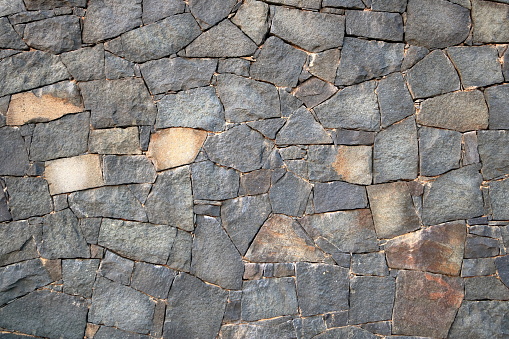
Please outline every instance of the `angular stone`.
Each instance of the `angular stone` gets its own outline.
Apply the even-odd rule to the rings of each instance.
[[[185,9],[185,5],[184,1],[180,0],[170,0],[162,2],[155,0],[143,0],[143,9],[142,20],[144,24],[149,24],[158,21],[162,19],[176,14],[183,13]]]
[[[70,192],[97,187],[104,185],[101,168],[100,157],[97,155],[88,154],[75,157],[58,159],[46,162],[46,166],[44,176],[48,182],[50,193],[53,195]]]
[[[150,331],[155,304],[150,297],[131,288],[108,280],[103,278],[98,278],[95,283],[92,304],[88,317],[89,322],[97,324],[103,324],[107,326],[114,326],[126,330],[146,334]]]
[[[246,259],[253,262],[292,262],[296,261],[317,262],[323,262],[325,258],[323,252],[316,248],[299,224],[291,218],[283,215],[272,215],[264,224],[256,236],[245,256]]]
[[[347,11],[346,16],[346,34],[381,40],[392,41],[403,41],[403,36],[404,30],[403,21],[401,15],[394,13],[389,13],[369,11]]]
[[[480,162],[480,158],[478,150],[478,140],[476,131],[470,131],[472,132],[467,132],[462,135],[462,145],[463,143],[462,152],[462,166],[478,163]]]
[[[477,43],[505,43],[509,42],[509,24],[506,20],[506,18],[509,13],[509,5],[475,0],[472,3],[473,35],[473,41]]]
[[[28,10],[44,10],[65,7],[70,6],[77,7],[86,7],[86,0],[26,0],[26,6]]]
[[[502,283],[496,276],[486,276],[482,277],[472,277],[465,280],[465,300],[509,300],[509,288]]]
[[[482,181],[477,165],[469,165],[457,170],[451,171],[441,176],[430,185],[425,188],[423,199],[423,209],[422,220],[425,225],[433,225],[447,221],[473,218],[484,214],[483,200],[480,188]]]
[[[494,220],[509,220],[509,209],[508,211],[509,203],[509,180],[505,179],[505,180],[495,181],[489,182],[489,194],[491,203],[492,215]]]
[[[12,220],[12,217],[8,207],[7,201],[6,192],[0,192],[0,222],[8,221]]]
[[[286,43],[282,40],[276,37],[270,37],[265,42],[258,57],[251,67],[250,72],[251,77],[255,79],[269,82],[282,87],[294,87],[297,85],[299,76],[307,57],[305,52],[297,49]]]
[[[113,252],[107,251],[104,257],[101,261],[101,264],[97,273],[98,276],[101,276],[113,281],[120,283],[124,285],[130,285],[132,273],[133,273],[134,263],[133,261],[122,257],[117,255]]]
[[[23,0],[1,0],[0,3],[0,16],[5,16],[17,13],[25,10],[25,6],[23,2]]]
[[[485,258],[492,257],[496,256],[500,254],[499,241],[496,239],[485,237],[468,235],[466,240],[464,258]]]
[[[234,169],[227,169],[216,165],[209,161],[192,164],[192,183],[194,198],[196,199],[211,200],[224,200],[234,198],[238,195],[239,183],[239,175]]]
[[[320,8],[320,1],[318,0],[271,0],[271,3],[278,4],[286,5],[305,9],[314,9],[316,10]]]
[[[420,272],[404,271],[400,271],[396,281],[396,294],[393,317],[393,334],[424,336],[446,338],[450,327],[453,322],[457,311],[461,304],[464,295],[463,288],[463,284],[461,278],[445,276]]]
[[[156,178],[156,171],[151,161],[146,156],[142,155],[126,156],[107,155],[103,157],[104,179],[106,185],[116,185],[136,183],[153,183]]]
[[[22,261],[39,257],[37,250],[35,241],[32,232],[32,230],[29,226],[27,221],[19,221],[15,222],[5,223],[0,225],[0,266],[3,266]]]
[[[333,142],[330,136],[325,130],[315,119],[311,113],[303,106],[297,110],[294,111],[286,123],[277,134],[276,140],[276,144],[281,145],[321,144],[322,143],[329,144]]]
[[[401,13],[405,12],[407,5],[407,0],[372,0],[371,5],[371,9],[375,11],[397,12]]]
[[[181,230],[177,230],[177,234],[172,247],[167,263],[167,265],[171,268],[182,271],[189,272],[191,263],[192,245],[193,239],[191,234]]]
[[[344,128],[359,129],[369,131],[378,131],[380,124],[380,115],[379,108],[375,91],[376,83],[372,81],[342,89],[328,100],[315,107],[314,110],[319,120],[325,128]]]
[[[11,25],[7,18],[1,17],[0,20],[0,30],[1,34],[0,39],[0,47],[5,49],[9,48],[10,49],[27,50],[28,47]]]
[[[464,259],[462,266],[461,277],[484,276],[491,275],[496,273],[495,258],[479,258],[475,259]],[[504,279],[501,277],[502,281]]]
[[[368,339],[374,339],[379,338],[370,332],[355,326],[343,326],[345,327],[333,328],[328,330],[312,338],[315,339],[326,339],[345,338]]]
[[[270,170],[263,169],[247,173],[241,176],[240,181],[240,187],[239,194],[242,195],[244,194],[249,195],[256,195],[266,193],[269,191],[271,179],[272,174]]]
[[[334,94],[336,93],[337,89],[336,87],[329,83],[314,77],[313,77],[300,85],[295,92],[295,96],[302,100],[307,107],[311,108],[317,105],[330,98]]]
[[[381,124],[383,128],[387,127],[415,113],[414,103],[401,74],[397,73],[388,76],[380,81],[376,90],[378,97],[378,101],[380,109],[381,119]]]
[[[176,274],[176,272],[166,267],[162,266],[149,264],[142,262],[137,262],[133,273],[131,286],[136,289],[160,299],[166,299],[171,285]]]
[[[309,215],[300,220],[301,224],[310,236],[315,240],[323,238],[342,252],[362,253],[378,251],[378,245],[371,214],[369,209],[359,209],[351,211],[341,211],[328,213]]]
[[[490,130],[486,131],[478,131],[478,149],[482,164],[482,168],[481,172],[485,180],[490,180],[504,175],[509,173],[509,148],[507,147],[509,140],[509,132],[505,130]]]
[[[404,45],[400,43],[388,43],[377,41],[373,41],[347,37],[344,40],[340,63],[337,72],[335,84],[341,86],[346,86],[355,84],[401,70],[400,69],[404,54]]]
[[[383,252],[373,252],[375,253],[357,254],[353,254],[352,257],[351,269],[353,273],[357,275],[380,276],[389,276],[389,271],[386,260],[386,257]]]
[[[343,129],[337,129],[334,135],[334,140],[335,144],[344,145],[373,145],[375,137],[375,132],[370,132],[353,130]]]
[[[66,260],[62,261],[62,273],[64,285],[63,287],[63,291],[68,294],[81,296],[85,298],[91,298],[93,285],[95,281],[97,269],[98,269],[100,261],[99,259],[93,259],[87,260],[75,259],[73,260]]]
[[[322,6],[325,7],[333,7],[344,8],[359,9],[363,9],[365,8],[365,4],[360,0],[323,0],[323,2]]]
[[[228,122],[242,122],[261,119],[276,118],[281,116],[279,98],[277,88],[269,84],[238,76],[226,74],[217,76],[217,92],[225,108],[225,116]]]
[[[65,15],[29,23],[25,26],[24,33],[24,39],[30,47],[56,54],[73,50],[75,50],[81,47],[81,35],[80,18],[72,15]]]
[[[65,53],[61,55],[62,60],[75,80],[80,81],[86,81],[104,79],[105,75],[105,59],[104,48],[101,44],[91,48],[82,48],[75,51]]]
[[[140,202],[126,186],[106,186],[73,193],[69,194],[69,204],[74,213],[80,218],[87,217],[95,217],[118,218],[126,220],[147,221],[147,215]]]
[[[507,255],[500,257],[496,258],[494,262],[498,273],[498,275],[504,284],[508,287],[509,287],[509,255]]]
[[[309,59],[308,68],[309,72],[319,78],[331,83],[334,83],[335,78],[340,56],[340,49],[333,49],[322,52],[310,55]]]
[[[509,303],[501,301],[464,301],[461,306],[458,312],[455,320],[449,332],[449,338],[454,339],[471,339],[480,338],[484,336],[489,337],[503,336],[509,333],[507,326],[509,307]]]
[[[141,0],[91,0],[88,6],[83,25],[83,43],[93,43],[115,37],[125,32],[135,28],[141,25],[142,5]]]
[[[117,79],[132,77],[135,75],[135,65],[131,62],[124,59],[116,56],[109,52],[105,52],[105,61],[104,59],[105,67],[104,65],[106,78],[114,80]]]
[[[241,58],[229,58],[227,59],[220,59],[218,65],[217,73],[223,74],[224,73],[228,73],[235,74],[241,76],[248,77],[249,75],[250,64],[252,64],[248,60]]]
[[[311,52],[319,52],[330,49],[340,47],[343,42],[345,23],[345,17],[337,15],[300,10],[282,7],[275,7],[274,16],[272,20],[271,33],[282,39]]]
[[[128,79],[112,80],[111,81],[103,80],[93,81],[81,83],[80,86],[84,99],[86,109],[91,111],[91,123],[94,128],[98,128],[119,127],[137,125],[153,125],[157,112],[156,108],[142,79],[134,78],[126,78]]]
[[[450,170],[458,168],[460,164],[461,157],[462,137],[461,133],[449,130],[424,127],[419,128],[419,153],[420,175],[425,176],[437,176]]]
[[[406,78],[412,95],[415,99],[420,98],[424,98],[455,91],[460,89],[460,79],[457,72],[452,63],[442,51],[436,50],[429,54],[411,68],[407,73]],[[437,0],[444,2],[443,0]]]
[[[348,313],[349,317],[349,324],[357,324],[378,321],[390,320],[392,316],[393,307],[395,295],[395,279],[392,277],[367,277],[355,276],[351,278],[350,287],[350,308]]]
[[[446,50],[455,66],[458,70],[462,83],[465,88],[472,87],[481,87],[503,82],[504,80],[502,73],[501,65],[498,59],[498,53],[496,48],[489,46],[473,46],[468,47],[451,47]]]
[[[418,167],[418,152],[417,133],[415,121],[412,116],[393,125],[378,133],[375,138],[373,153],[373,179],[374,183],[381,183],[394,180],[408,179],[412,180],[417,177]]]
[[[337,154],[336,158],[332,164],[334,170],[341,180],[351,183],[363,185],[367,185],[371,184],[372,178],[372,147],[368,146],[339,146],[337,149]]]
[[[101,326],[93,336],[94,339],[150,339],[149,335],[143,335],[131,332],[128,332],[112,327]],[[98,327],[100,325],[93,325]]]
[[[31,293],[21,298],[16,300],[0,309],[0,327],[8,330],[12,330],[28,334],[42,337],[57,338],[82,339],[84,336],[86,326],[88,309],[87,304],[83,299],[47,290],[39,290]]]
[[[270,202],[274,213],[279,213],[291,216],[300,216],[304,213],[309,195],[312,189],[312,185],[290,172],[286,172],[284,175],[277,179],[273,177],[271,189],[269,191]]]
[[[215,92],[214,88],[210,87],[202,87],[173,94],[165,95],[158,104],[158,112],[156,122],[156,128],[179,127],[183,127],[198,128],[210,131],[218,132],[224,130],[224,115],[223,108]]]
[[[405,71],[412,67],[418,62],[424,58],[425,56],[429,54],[429,50],[427,48],[420,46],[409,46],[407,50],[405,52],[405,57],[402,64],[401,69],[401,71]]]
[[[95,130],[91,130],[89,134],[89,152],[101,154],[141,154],[138,127],[129,127],[127,128],[101,129]]]
[[[28,169],[29,165],[28,153],[25,147],[24,141],[19,129],[8,127],[0,128],[0,143],[2,146],[2,151],[0,154],[0,175],[14,175],[21,176],[25,174]]]
[[[470,14],[468,9],[444,0],[428,0],[424,1],[414,0],[409,0],[407,8],[408,17],[406,25],[405,40],[413,45],[423,46],[429,48],[442,48],[459,44],[467,38],[470,30]]]
[[[348,269],[343,268],[333,265],[302,263],[296,263],[296,270],[297,291],[300,309],[303,316],[308,316],[341,310],[342,309],[348,309],[349,288],[348,275]]]
[[[5,182],[9,198],[8,203],[11,214],[14,220],[27,219],[31,217],[44,215],[51,212],[53,210],[53,206],[51,198],[49,194],[47,181],[38,177],[6,177]]]
[[[283,118],[275,118],[271,119],[267,119],[249,122],[246,124],[250,127],[254,129],[262,134],[267,138],[272,139],[276,139],[276,133],[280,130],[287,120]]]
[[[223,325],[219,334],[219,338],[243,338],[241,337],[250,338],[276,338],[288,339],[295,338],[295,328],[291,317],[282,317],[278,318],[265,320],[241,324]]]
[[[372,211],[375,228],[378,238],[392,238],[415,230],[420,227],[420,222],[413,204],[410,188],[406,182],[396,182],[383,184],[368,186],[367,191],[369,198],[369,203]]]
[[[507,105],[509,104],[509,85],[505,84],[502,85],[490,87],[485,90],[485,96],[489,109],[489,129],[509,129],[509,118],[506,112]]]
[[[365,188],[362,186],[355,185],[339,181],[333,181],[335,182],[321,183],[316,183],[314,187],[313,201],[316,213],[320,213],[341,210],[348,210],[353,209],[366,208],[368,203]]]
[[[232,19],[232,22],[235,24],[258,45],[262,43],[269,28],[269,22],[267,17],[269,13],[269,6],[262,1],[248,0],[241,5]]]
[[[215,25],[230,14],[230,12],[236,3],[234,0],[221,1],[221,0],[206,1],[198,0],[191,0],[189,4],[190,10],[194,17],[196,17],[201,27],[205,29]]]

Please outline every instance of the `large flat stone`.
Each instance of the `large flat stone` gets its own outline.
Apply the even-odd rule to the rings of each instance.
[[[391,320],[395,295],[395,279],[392,277],[373,277],[353,276],[350,282],[350,308],[348,313],[349,319],[349,324],[356,324],[379,321]]]
[[[194,199],[212,200],[224,200],[237,197],[239,188],[239,174],[234,170],[218,166],[209,161],[206,161],[193,164],[191,168],[192,172],[192,180]]]
[[[313,202],[316,213],[331,212],[333,211],[366,208],[368,204],[365,187],[339,181],[332,181],[334,182],[322,183],[316,183],[314,187],[313,196]]]
[[[509,6],[506,4],[497,3],[486,1],[473,0],[472,3],[473,37],[474,42],[481,43],[507,43],[509,40],[509,24],[506,19],[509,12]]]
[[[8,204],[13,220],[27,219],[36,216],[42,216],[53,211],[53,205],[46,180],[39,177],[5,177],[5,183],[9,197]]]
[[[162,3],[157,0],[143,0],[143,10],[142,19],[144,24],[149,24],[160,20],[172,15],[183,13],[185,10],[185,3],[181,0],[172,0],[166,1]]]
[[[149,183],[153,183],[156,178],[156,171],[152,162],[145,155],[127,155],[123,156],[111,155],[107,155],[103,157],[103,162],[104,180],[106,185],[138,184]]]
[[[64,63],[74,79],[78,81],[87,81],[103,79],[105,78],[105,58],[104,47],[101,43],[93,47],[87,47],[68,52],[61,54],[62,63]]]
[[[487,88],[484,93],[489,109],[489,129],[509,129],[509,118],[506,112],[506,108],[509,103],[509,85],[505,84],[503,85],[495,86]],[[504,55],[509,55],[507,53]]]
[[[74,260],[64,260],[62,263],[62,277],[64,284],[63,291],[68,294],[81,296],[85,298],[92,298],[92,291],[100,261],[99,259],[76,259]]]
[[[422,126],[419,130],[419,146],[420,174],[424,176],[435,176],[449,171],[449,170],[458,168],[460,164],[462,152],[462,134],[458,132],[444,129],[432,128]]]
[[[372,181],[372,158],[373,148],[369,146],[342,146],[337,147],[337,155],[332,165],[332,167],[340,179],[350,183],[362,185],[370,185]]]
[[[141,154],[141,150],[139,136],[139,131],[137,127],[128,127],[126,128],[119,128],[103,129],[91,130],[89,134],[89,153],[108,154]]]
[[[447,53],[458,70],[462,83],[465,88],[474,87],[482,87],[503,82],[504,78],[502,74],[502,69],[499,60],[498,52],[496,48],[489,46],[471,46],[469,47],[451,47],[447,49]]]
[[[3,146],[0,155],[0,175],[15,175],[20,176],[25,174],[29,166],[29,162],[28,153],[22,136],[19,129],[10,127],[0,128],[0,144]]]
[[[378,103],[380,108],[381,122],[382,127],[384,128],[411,115],[415,112],[414,104],[412,98],[401,74],[394,73],[379,81],[376,91],[378,96]]]
[[[137,262],[134,269],[131,286],[134,288],[157,298],[163,299],[167,298],[168,293],[177,272],[174,271],[164,266],[148,264],[143,262]]]
[[[481,172],[485,180],[490,180],[504,175],[509,173],[509,148],[507,147],[509,140],[509,132],[505,130],[487,130],[487,131],[478,131],[478,149],[482,164]]]
[[[14,0],[10,1],[8,0],[4,0],[0,2],[0,16],[5,16],[17,13],[25,10],[25,6],[23,0]]]
[[[493,337],[507,335],[509,331],[507,327],[507,315],[509,311],[509,303],[502,301],[464,301],[461,306],[449,333],[449,338],[454,339],[474,339],[484,337]]]
[[[478,277],[472,277],[465,280],[465,300],[502,300],[509,301],[509,289],[498,277],[494,276],[482,276]]]
[[[270,202],[274,213],[279,213],[294,216],[300,216],[304,213],[312,187],[312,185],[291,172],[287,172],[277,179],[273,177],[272,186],[269,191]]]
[[[101,276],[113,281],[120,283],[127,286],[130,285],[131,279],[133,273],[134,263],[133,261],[122,257],[110,251],[106,251],[106,252],[100,263],[99,269],[97,272],[97,276]]]
[[[381,40],[392,41],[403,41],[404,28],[403,24],[403,20],[400,14],[395,13],[391,13],[371,11],[346,11],[346,34]]]
[[[219,338],[240,338],[244,337],[249,338],[275,338],[288,339],[295,338],[295,328],[291,317],[281,317],[273,319],[263,320],[253,322],[228,325],[223,325],[219,334]]]
[[[69,15],[65,15],[28,23],[25,27],[23,35],[24,39],[29,46],[36,49],[58,54],[69,51],[75,50],[81,47],[81,33],[80,18],[77,16]]]

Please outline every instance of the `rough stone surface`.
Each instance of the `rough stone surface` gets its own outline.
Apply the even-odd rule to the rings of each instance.
[[[472,16],[474,29],[473,32],[473,39],[475,42],[486,43],[495,43],[499,42],[502,43],[509,41],[508,23],[505,19],[509,12],[509,6],[505,4],[474,0],[472,3]]]
[[[340,49],[333,49],[322,52],[311,54],[309,60],[308,64],[309,72],[319,78],[331,83],[335,83],[334,82],[336,75],[336,71],[339,63],[340,53]]]
[[[505,130],[487,130],[487,131],[478,131],[478,147],[479,153],[482,163],[482,167],[481,172],[485,180],[493,179],[504,175],[509,172],[509,162],[507,156],[509,150],[507,147],[507,140],[509,140],[509,133]]]
[[[105,185],[114,185],[144,183],[151,183],[155,181],[156,177],[156,171],[151,161],[146,156],[140,155],[127,156],[107,155],[103,157],[103,166]]]
[[[0,230],[1,239],[0,256],[0,264],[2,266],[26,260],[37,258],[38,254],[34,237],[27,221],[17,221],[4,224],[1,225]]]
[[[455,339],[464,338],[471,339],[484,336],[493,337],[501,335],[505,335],[509,332],[507,328],[507,315],[509,303],[501,301],[464,301],[461,306],[449,333],[449,337]],[[491,319],[488,323],[483,319]]]
[[[395,290],[395,279],[391,277],[362,277],[358,276],[351,279],[350,288],[350,296],[349,323],[354,324],[364,323],[377,321],[390,320],[392,316]]]
[[[402,76],[396,73],[388,76],[380,81],[376,90],[378,97],[378,102],[380,110],[381,120],[381,126],[385,128],[415,113],[414,103]]]
[[[140,154],[141,152],[140,141],[138,135],[138,127],[128,127],[126,128],[121,128],[103,129],[91,130],[89,134],[89,153],[108,154]]]
[[[451,47],[446,50],[455,66],[458,70],[462,83],[465,88],[474,87],[481,87],[503,82],[504,80],[500,63],[498,60],[498,54],[497,49],[489,46],[477,46],[473,47]]]
[[[98,276],[102,276],[108,279],[128,286],[130,284],[134,266],[134,262],[130,260],[117,255],[113,252],[107,251],[100,265],[99,270],[97,273]]]
[[[507,209],[508,199],[509,180],[505,179],[506,180],[494,181],[489,184],[489,194],[491,202],[492,213],[493,219],[498,220],[509,220],[509,214]]]
[[[389,271],[386,260],[386,257],[383,252],[372,252],[374,253],[358,254],[353,254],[352,257],[351,269],[353,273],[357,275],[380,276],[389,276]]]
[[[77,50],[61,54],[61,59],[75,80],[82,81],[86,81],[103,79],[105,76],[105,56],[103,44],[99,44],[94,47],[81,48]]]
[[[509,118],[505,112],[505,108],[509,101],[509,85],[500,85],[496,86],[490,87],[485,90],[485,97],[488,105],[489,111],[489,129],[509,129]]]
[[[92,295],[92,290],[95,280],[96,272],[99,266],[100,259],[71,259],[62,261],[62,278],[64,282],[63,292],[68,294],[80,296],[86,298],[90,298]]]
[[[181,0],[172,0],[161,2],[154,0],[143,0],[143,7],[142,20],[144,24],[149,24],[160,20],[173,15],[183,13],[185,9],[185,3]]]
[[[300,216],[304,213],[309,195],[312,189],[312,185],[290,172],[287,172],[278,179],[273,177],[271,189],[269,191],[269,196],[272,207],[273,213],[280,213],[292,216]]]
[[[236,15],[232,18],[232,22],[237,25],[240,29],[258,45],[262,43],[269,28],[268,13],[269,15],[269,7],[265,2],[254,0],[247,0],[242,5],[237,11]]]
[[[370,11],[347,11],[346,18],[346,34],[381,40],[394,41],[403,41],[403,20],[400,14]]]
[[[29,166],[28,152],[25,147],[23,139],[19,129],[8,127],[0,128],[0,142],[3,147],[2,151],[0,154],[0,175],[24,175]]]
[[[164,266],[148,264],[143,262],[137,262],[135,266],[132,278],[132,287],[157,298],[165,299],[167,296],[176,272]]]
[[[235,1],[233,0],[222,1],[218,0],[209,1],[197,0],[191,0],[189,4],[190,10],[193,15],[197,18],[199,23],[202,28],[207,28],[216,24],[226,17],[227,17],[230,12],[235,5]]]
[[[337,88],[329,83],[318,78],[312,77],[300,85],[295,92],[295,96],[302,100],[307,107],[311,108],[321,103],[329,98],[337,92]]]
[[[465,300],[509,300],[509,288],[503,284],[501,280],[495,276],[485,276],[483,277],[472,277],[465,280]]]
[[[461,151],[462,135],[458,132],[442,129],[423,127],[419,128],[419,154],[420,174],[424,176],[434,176],[442,174],[449,171],[449,170],[458,168],[461,160]]]
[[[48,184],[45,179],[34,177],[6,177],[5,182],[9,196],[8,204],[9,206],[10,212],[14,220],[27,219],[30,217],[41,216],[51,212],[53,208],[51,199],[48,188]]]
[[[350,183],[362,185],[370,185],[372,181],[372,147],[368,146],[339,146],[338,149],[336,158],[333,163],[332,166],[340,179]]]
[[[368,202],[365,188],[362,186],[352,184],[339,181],[333,181],[335,182],[323,183],[316,183],[314,187],[313,196],[313,201],[316,213],[330,212],[340,210],[347,210],[365,208]]]
[[[57,54],[77,49],[81,47],[81,36],[80,21],[77,16],[68,15],[64,16],[59,16],[27,24],[24,30],[24,39],[30,47]]]
[[[0,46],[3,48],[9,48],[21,50],[29,49],[25,43],[11,25],[7,18],[0,18],[0,32],[2,32],[2,35],[0,39]]]
[[[239,176],[237,172],[231,169],[220,167],[209,161],[206,161],[193,164],[191,168],[192,172],[192,180],[193,192],[195,199],[216,200],[224,200],[234,198],[237,196],[239,187]]]
[[[302,107],[293,112],[283,127],[278,131],[276,138],[276,144],[279,145],[315,144],[329,144],[333,142],[330,136],[322,126],[318,123],[310,112],[303,106]]]
[[[468,235],[465,244],[465,251],[464,258],[486,258],[496,256],[500,254],[500,248],[499,240],[486,237]]]

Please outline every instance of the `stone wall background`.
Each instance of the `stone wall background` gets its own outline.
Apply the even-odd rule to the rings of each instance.
[[[0,227],[0,338],[296,338],[509,338],[509,137],[509,18],[509,0],[242,0],[0,0]]]

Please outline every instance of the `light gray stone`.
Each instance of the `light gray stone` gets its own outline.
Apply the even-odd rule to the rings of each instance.
[[[506,110],[507,106],[509,103],[509,85],[505,84],[503,85],[495,86],[487,88],[484,93],[488,105],[489,111],[489,129],[509,129],[509,117]]]
[[[59,8],[70,6],[82,7],[86,7],[86,0],[26,0],[26,6],[28,10],[43,10]]]
[[[485,336],[492,337],[503,336],[509,334],[509,329],[507,326],[509,307],[509,303],[501,301],[464,301],[461,306],[454,322],[451,327],[449,334],[449,338],[454,339],[473,339]],[[489,318],[489,321],[484,320]]]
[[[311,184],[296,176],[292,172],[287,172],[277,179],[273,175],[272,182],[272,186],[269,191],[269,196],[273,212],[284,214],[291,216],[300,216],[304,213],[309,196],[312,188]]]
[[[446,50],[453,63],[458,70],[464,88],[475,87],[482,87],[505,81],[502,72],[501,65],[498,59],[499,58],[497,49],[490,46],[471,46],[467,47],[451,47]]]
[[[414,103],[401,74],[396,73],[388,76],[380,81],[376,90],[378,97],[378,102],[380,110],[381,120],[381,124],[383,128],[387,127],[398,121],[399,121],[415,113]]]
[[[189,272],[190,269],[191,259],[193,238],[191,234],[181,230],[177,229],[177,234],[172,246],[168,260],[167,265],[171,268],[185,272]]]
[[[28,221],[19,221],[0,224],[0,266],[3,266],[22,261],[39,257],[33,235],[33,231],[29,226]]]
[[[275,338],[288,339],[295,338],[296,327],[295,328],[291,317],[280,317],[274,319],[262,320],[254,322],[228,325],[223,325],[219,334],[219,338],[223,339],[246,338]]]
[[[249,76],[249,71],[251,63],[250,61],[242,58],[228,58],[226,59],[220,59],[218,63],[218,68],[217,72],[221,74],[226,73],[236,74],[237,75],[247,77]]]
[[[419,151],[420,175],[427,176],[436,176],[444,173],[452,169],[458,168],[461,160],[461,149],[462,135],[458,132],[448,130],[425,127],[421,127],[419,130]]]
[[[310,112],[303,106],[292,113],[284,126],[278,131],[276,138],[276,145],[292,145],[315,144],[329,144],[333,142],[330,136],[322,126],[318,123]]]
[[[89,144],[88,149],[90,153],[107,154],[140,154],[141,152],[139,137],[139,132],[137,127],[129,127],[127,128],[101,129],[93,130],[89,131]]]
[[[0,16],[5,16],[17,13],[25,10],[25,6],[23,2],[23,0],[0,0]]]
[[[314,187],[313,196],[313,201],[316,213],[330,212],[340,210],[346,210],[363,208],[367,207],[367,200],[366,191],[363,186],[355,185],[339,181],[333,181],[335,182],[321,183],[316,183]]]
[[[240,184],[239,195],[256,195],[260,194],[267,193],[270,187],[271,177],[272,171],[265,169],[250,172],[242,175],[240,179]]]
[[[368,331],[355,326],[344,326],[346,327],[333,328],[326,331],[312,338],[315,339],[325,339],[344,338],[367,339],[374,339],[379,338]]]
[[[28,23],[25,28],[23,37],[24,39],[30,47],[56,54],[73,50],[75,50],[81,47],[81,34],[80,17],[70,15],[66,15]]]
[[[331,83],[334,83],[335,78],[340,56],[340,49],[332,49],[322,52],[318,53],[314,53],[310,55],[308,65],[309,72],[319,78]]]
[[[269,28],[268,13],[269,15],[269,7],[265,2],[253,0],[248,0],[241,5],[232,19],[232,22],[235,24],[258,45],[262,43]]]
[[[116,185],[138,183],[153,183],[156,178],[156,172],[153,164],[146,156],[142,155],[125,156],[107,155],[103,157],[103,170],[105,182],[106,185]]]
[[[320,7],[320,1],[318,0],[271,0],[271,3],[279,4],[284,5],[301,8],[304,9],[313,9],[318,10]]]
[[[192,164],[192,180],[194,199],[213,200],[224,200],[234,198],[238,195],[239,183],[239,175],[234,169],[227,169],[216,165],[209,161]]]
[[[14,175],[21,176],[25,174],[28,169],[29,165],[28,153],[25,147],[24,141],[19,129],[10,127],[0,128],[0,143],[2,146],[2,151],[0,154],[0,175]]]
[[[367,277],[355,276],[351,278],[350,291],[350,299],[349,320],[349,324],[355,324],[387,320],[391,320],[395,295],[395,279],[392,277]]]
[[[143,335],[131,332],[128,332],[112,327],[101,326],[94,335],[93,339],[150,339],[149,335]]]
[[[85,298],[91,298],[92,294],[92,289],[96,278],[96,274],[100,261],[99,259],[71,259],[62,261],[62,277],[64,285],[63,288],[64,293],[81,296]]]
[[[412,67],[418,62],[424,58],[429,52],[430,51],[426,48],[421,46],[414,46],[412,45],[407,48],[405,52],[405,56],[401,67],[401,71],[405,71]]]
[[[389,13],[370,11],[346,11],[346,34],[381,40],[392,41],[403,41],[403,35],[404,31],[403,20],[400,14],[394,13]]]
[[[160,299],[166,299],[170,288],[173,282],[176,272],[164,266],[148,264],[143,262],[137,262],[134,269],[131,286],[136,289]]]
[[[37,177],[5,177],[5,183],[9,197],[8,204],[13,220],[27,219],[31,217],[44,215],[51,212],[53,210],[53,206],[51,198],[49,194],[48,185],[45,179]]]
[[[509,13],[509,7],[507,4],[503,4],[486,1],[473,0],[472,3],[473,35],[473,41],[479,43],[505,43],[509,42],[509,24],[506,20],[506,18]]]
[[[295,92],[295,96],[302,100],[307,107],[311,108],[319,104],[328,99],[337,92],[337,88],[329,83],[314,77],[312,77],[300,85]]]
[[[183,13],[185,9],[185,5],[184,1],[180,0],[170,0],[162,2],[155,0],[143,0],[143,7],[142,20],[144,24],[148,24],[153,23],[160,20],[173,15]]]
[[[508,220],[509,218],[508,201],[509,203],[509,180],[505,179],[506,180],[495,181],[489,182],[489,192],[490,200],[491,204],[492,216],[494,220]]]
[[[482,164],[482,168],[481,172],[485,180],[490,180],[504,175],[509,173],[509,148],[507,147],[509,140],[509,132],[505,130],[490,130],[486,131],[478,131],[478,149]]]
[[[131,278],[134,266],[134,261],[121,257],[110,251],[106,251],[106,253],[104,257],[101,261],[97,275],[122,284],[128,286],[131,282]]]
[[[99,44],[94,47],[81,48],[71,52],[63,53],[61,56],[62,61],[66,66],[73,78],[78,81],[87,81],[105,79],[105,59],[104,48],[102,44]]]
[[[1,17],[0,20],[0,31],[2,35],[0,37],[0,47],[6,49],[10,49],[27,50],[28,47],[11,25],[7,18]]]
[[[249,122],[246,124],[250,127],[264,135],[267,138],[272,139],[276,139],[276,135],[282,127],[286,122],[288,120],[281,118],[274,118],[270,119],[267,119]]]
[[[365,4],[360,0],[323,0],[322,6],[325,7],[333,7],[344,8],[359,9],[363,9],[365,8]]]

